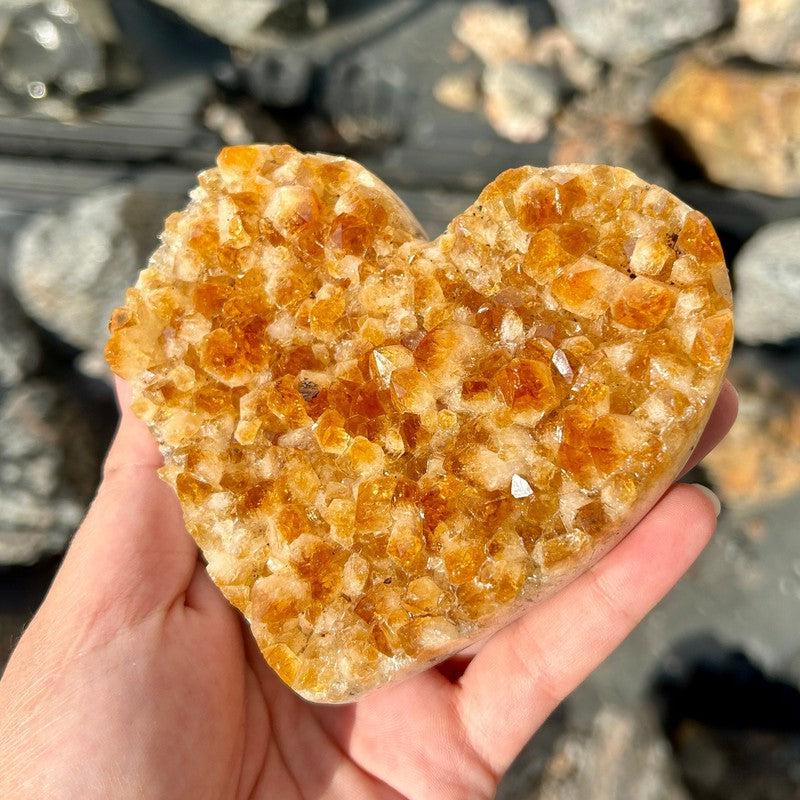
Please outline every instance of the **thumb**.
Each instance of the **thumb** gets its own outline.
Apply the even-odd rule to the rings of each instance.
[[[115,377],[115,390],[120,418],[116,433],[107,455],[104,467],[104,478],[122,470],[139,469],[154,472],[164,463],[153,436],[145,424],[136,417],[131,409],[131,389],[127,381]]]
[[[171,605],[189,587],[197,562],[197,548],[185,529],[179,504],[172,490],[158,478],[157,471],[163,460],[147,427],[130,411],[130,390],[126,383],[117,380],[117,394],[120,407],[120,423],[106,460],[103,478],[91,507],[75,536],[52,587],[50,595],[58,595],[60,601],[79,605],[83,616],[93,608],[103,613],[114,611],[113,616],[133,621],[159,608]]]

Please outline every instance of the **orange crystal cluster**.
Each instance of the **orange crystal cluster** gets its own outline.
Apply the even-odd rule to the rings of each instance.
[[[675,476],[698,437],[720,387],[732,342],[731,290],[719,242],[708,220],[661,188],[648,185],[626,170],[604,166],[523,167],[504,172],[432,243],[394,193],[363,168],[343,158],[302,154],[286,145],[224,148],[215,168],[202,173],[186,209],[167,218],[161,245],[111,320],[107,359],[116,373],[132,381],[135,413],[151,426],[166,458],[162,473],[180,498],[187,527],[204,553],[210,574],[230,602],[246,616],[267,662],[297,693],[314,700],[338,703],[446,656],[504,622],[531,600],[565,581],[618,541]]]

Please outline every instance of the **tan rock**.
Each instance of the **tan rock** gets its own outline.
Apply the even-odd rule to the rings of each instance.
[[[499,64],[509,61],[524,62],[530,59],[531,31],[529,27],[527,10],[522,6],[509,6],[494,2],[470,2],[463,5],[453,27],[453,32],[457,40],[469,48],[486,64]]]
[[[734,36],[738,47],[752,58],[763,63],[781,65],[800,65],[800,2],[796,0],[739,0]]]
[[[784,499],[800,491],[800,392],[785,386],[769,371],[749,363],[733,369],[731,378],[740,396],[739,414],[729,434],[712,453],[705,458],[702,464],[723,501],[731,507],[744,509]]]
[[[434,96],[439,103],[454,110],[466,112],[474,111],[479,107],[480,101],[479,78],[472,70],[462,70],[457,72],[450,72],[443,75],[434,86]]]
[[[685,61],[661,87],[652,104],[653,114],[681,138],[696,161],[704,168],[710,179],[726,186],[757,191],[780,196],[800,195],[800,75],[790,72],[761,72],[743,68],[706,66],[696,61]]]

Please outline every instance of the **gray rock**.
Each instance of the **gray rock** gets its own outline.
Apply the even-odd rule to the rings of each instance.
[[[156,193],[132,186],[118,186],[100,190],[77,200],[63,212],[47,212],[33,218],[16,238],[9,265],[11,285],[26,312],[43,327],[51,331],[67,343],[82,350],[101,350],[107,337],[107,323],[111,310],[123,301],[124,290],[135,281],[138,271],[145,266],[150,252],[158,245],[157,237],[166,215],[185,204],[185,198],[177,195]]]
[[[400,139],[409,124],[414,98],[414,91],[406,71],[396,64],[369,56],[356,56],[339,62],[328,71],[322,95],[322,105],[340,136],[347,142],[354,144],[366,142],[388,142]]]
[[[0,393],[0,566],[32,563],[44,556],[61,552],[79,523],[94,489],[99,462],[94,436],[85,415],[61,387],[41,380],[32,380]]]
[[[241,54],[237,62],[237,67],[243,87],[254,98],[269,107],[282,108],[290,108],[298,106],[306,101],[311,91],[314,72],[314,64],[303,52],[288,48],[275,48],[262,52]]]
[[[763,227],[745,244],[736,257],[733,266],[736,287],[734,306],[737,338],[748,344],[777,343],[800,335],[800,217],[776,222]]]
[[[746,651],[705,634],[687,639],[672,647],[665,659],[667,666],[654,681],[654,688],[684,784],[695,800],[718,800],[722,798],[740,800],[796,800],[800,795],[800,771],[797,766],[800,755],[800,690],[767,668]]]
[[[628,168],[644,180],[669,188],[674,178],[651,131],[646,126],[631,123],[612,114],[593,114],[572,106],[559,117],[550,158],[552,164],[581,163],[606,164]]]
[[[669,69],[671,58],[661,58],[644,65],[612,69],[602,83],[592,91],[575,99],[558,118],[550,163],[587,163],[608,164],[627,168],[646,180],[664,186],[670,186],[674,177],[648,124],[650,101]]]
[[[227,0],[223,4],[216,0],[156,0],[158,4],[167,8],[186,19],[198,28],[230,45],[248,47],[258,38],[258,33],[269,17],[282,7],[288,5],[287,0]]]
[[[512,141],[522,143],[539,141],[547,134],[550,120],[558,110],[560,103],[560,86],[550,71],[543,67],[507,62],[488,66],[483,73],[484,112],[491,125],[499,135]]]
[[[739,0],[739,6],[734,34],[735,40],[740,50],[755,60],[768,64],[785,65],[800,65],[800,0]]]
[[[15,299],[7,287],[0,282],[0,389],[16,384],[36,369],[41,356],[39,344],[32,327],[24,316]]]
[[[560,22],[588,52],[611,63],[640,63],[681,43],[695,39],[718,28],[730,18],[733,12],[732,4],[726,0],[660,0],[613,0],[601,3],[594,0],[551,0]]]
[[[738,800],[796,800],[800,794],[800,778],[797,767],[800,756],[800,734],[778,730],[759,730],[757,725],[745,730],[710,729],[692,722],[686,722],[678,733],[680,745],[679,757],[685,782],[695,800],[716,800],[720,798],[734,798]],[[738,685],[735,690],[737,699],[741,701],[741,691]],[[754,698],[751,702],[759,702],[760,698]]]
[[[71,118],[75,112],[74,99],[92,92],[130,88],[137,82],[138,75],[124,48],[119,47],[121,37],[108,3],[103,0],[61,0],[57,3],[40,0],[4,0],[0,7],[0,82],[6,92],[16,96],[16,101],[34,105],[37,111]]]
[[[563,29],[557,26],[550,26],[539,31],[531,40],[531,58],[532,62],[555,70],[562,75],[566,82],[578,90],[585,92],[594,88],[599,82],[602,70],[602,63],[579,48],[572,37]]]
[[[206,106],[203,112],[203,121],[207,128],[216,132],[225,144],[234,145],[262,142],[269,143],[287,141],[287,135],[277,122],[255,99],[242,94],[222,99],[215,99]]]
[[[612,116],[632,124],[643,125],[650,119],[650,108],[652,100],[661,85],[673,69],[675,59],[671,54],[651,60],[647,64],[612,67],[601,84],[592,91],[576,99],[574,106],[587,114]]]
[[[688,800],[688,795],[681,786],[671,757],[669,744],[652,720],[644,714],[638,714],[612,706],[603,706],[586,729],[572,725],[558,742],[546,766],[539,791],[532,794],[532,800],[618,800],[622,798],[635,798],[639,800]]]

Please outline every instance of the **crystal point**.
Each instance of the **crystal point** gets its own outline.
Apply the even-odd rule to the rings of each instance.
[[[518,499],[528,497],[533,494],[533,490],[529,483],[521,475],[513,474],[511,481],[511,493],[513,497]]]

